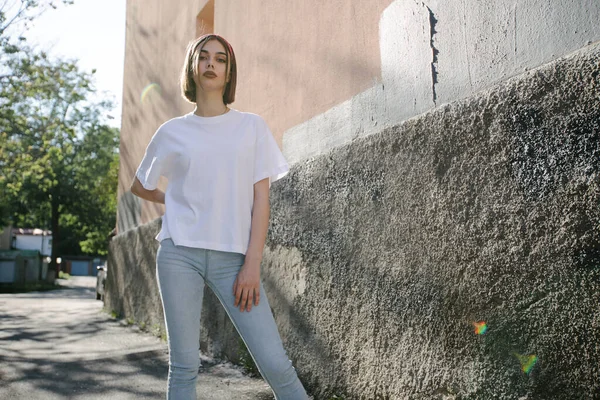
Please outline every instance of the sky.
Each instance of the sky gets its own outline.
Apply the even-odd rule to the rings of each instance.
[[[110,115],[115,118],[109,121],[110,125],[120,128],[121,120],[125,32],[126,0],[75,0],[74,4],[66,6],[62,5],[55,10],[50,9],[34,21],[32,26],[25,35],[30,42],[39,46],[53,56],[59,56],[79,60],[78,65],[83,70],[89,72],[93,69],[97,70],[95,76],[97,89],[101,92],[108,92],[109,97],[113,99],[116,105]]]

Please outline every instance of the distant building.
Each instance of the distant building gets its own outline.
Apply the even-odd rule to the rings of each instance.
[[[18,284],[30,282],[35,282],[44,279],[47,268],[47,264],[40,255],[39,251],[35,250],[0,250],[0,284]]]
[[[47,265],[51,254],[52,236],[52,231],[34,228],[34,229],[15,228],[9,226],[4,228],[0,234],[0,283],[20,283],[33,282],[44,279],[47,271]]]
[[[52,232],[48,230],[36,229],[12,228],[12,242],[11,246],[13,249],[24,250],[38,250],[42,256],[51,256],[52,236]]]
[[[105,260],[97,257],[87,256],[67,256],[62,256],[62,261],[60,270],[70,275],[77,276],[96,276],[98,272],[97,266],[102,265]]]

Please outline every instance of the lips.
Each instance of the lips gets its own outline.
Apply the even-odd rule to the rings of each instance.
[[[208,71],[203,74],[206,78],[207,77],[213,78],[217,76],[214,72],[213,72]]]

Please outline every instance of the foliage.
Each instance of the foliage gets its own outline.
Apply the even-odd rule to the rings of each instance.
[[[55,2],[22,0],[5,2],[0,11],[0,149],[0,224],[4,226],[10,223],[15,226],[52,228],[53,234],[53,262],[59,251],[72,254],[83,253],[105,255],[108,235],[115,225],[118,158],[118,130],[107,125],[105,115],[113,107],[109,101],[97,99],[93,81],[94,70],[89,73],[81,71],[74,60],[54,59],[44,52],[35,50],[28,45],[23,37],[8,36],[7,31],[20,24],[24,26],[45,8],[57,6]],[[69,4],[73,1],[65,0],[61,3]]]
[[[244,370],[248,375],[255,377],[260,375],[259,371],[254,361],[246,346],[245,342],[240,338],[238,342],[238,352],[239,358],[238,363]]]
[[[80,241],[81,250],[85,253],[103,255],[107,255],[107,236],[115,226],[116,222],[117,194],[119,158],[117,151],[119,144],[119,138],[117,129],[103,125],[93,128],[89,128],[78,149],[76,162],[80,167],[77,171],[76,179],[79,184],[79,189],[85,201],[78,201],[73,203],[72,212],[79,217],[79,234],[86,239]]]
[[[58,277],[59,279],[63,279],[67,280],[71,278],[71,275],[65,272],[61,271],[59,271],[59,275]]]

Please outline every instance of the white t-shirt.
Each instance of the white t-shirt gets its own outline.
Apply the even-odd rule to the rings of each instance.
[[[269,185],[287,174],[290,168],[265,121],[258,115],[231,109],[227,113],[213,117],[203,117],[191,113],[169,120],[159,127],[148,145],[144,156],[136,172],[136,176],[146,190],[155,190],[160,176],[165,176],[168,180],[165,196],[166,211],[162,218],[162,228],[156,237],[159,241],[170,237],[176,245],[202,248],[246,254],[250,238],[251,222],[255,183],[265,178],[270,178]]]

